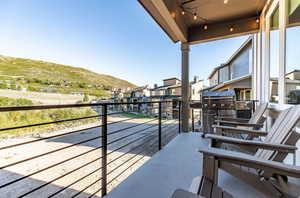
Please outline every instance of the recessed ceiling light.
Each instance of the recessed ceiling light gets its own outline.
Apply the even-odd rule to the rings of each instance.
[[[224,4],[228,4],[229,0],[224,0]]]
[[[196,13],[194,13],[193,18],[195,20],[197,20],[198,17]]]

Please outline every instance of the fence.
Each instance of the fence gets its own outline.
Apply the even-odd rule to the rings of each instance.
[[[0,128],[0,134],[15,131],[21,131],[30,128],[60,124],[69,122],[74,123],[84,120],[93,120],[92,126],[84,127],[70,127],[58,132],[42,134],[42,137],[34,138],[25,138],[15,140],[16,142],[9,140],[0,143],[0,157],[5,156],[1,159],[0,166],[0,173],[1,177],[0,186],[0,190],[1,196],[8,197],[57,197],[61,196],[74,197],[80,196],[84,194],[87,197],[94,197],[103,196],[124,179],[124,175],[128,175],[144,162],[148,158],[158,151],[180,132],[180,118],[176,120],[164,119],[162,110],[163,106],[170,101],[161,101],[157,102],[113,103],[78,104],[66,105],[31,106],[11,107],[0,107],[0,113],[9,115],[15,112],[29,112],[50,110],[48,117],[56,110],[61,109],[68,109],[91,108],[98,113],[94,115],[89,115],[80,117],[50,121],[46,122]],[[140,106],[145,105],[149,108],[157,108],[157,114],[153,116],[144,115],[140,113],[140,108],[129,108],[135,111],[111,111],[113,106]],[[34,116],[35,114],[29,113]]]

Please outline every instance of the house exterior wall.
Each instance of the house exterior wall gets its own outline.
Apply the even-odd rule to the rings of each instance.
[[[204,83],[203,81],[199,81],[197,82],[191,83],[190,90],[191,88],[190,94],[191,92],[191,100],[193,101],[198,100],[198,102],[201,98],[200,97],[200,92],[204,87]]]
[[[170,78],[172,79],[167,79],[163,80],[163,84],[164,86],[168,86],[175,85],[180,83],[180,80],[176,78]]]
[[[290,72],[290,73],[286,75],[286,79],[295,80],[300,80],[300,70],[295,70],[297,71]]]

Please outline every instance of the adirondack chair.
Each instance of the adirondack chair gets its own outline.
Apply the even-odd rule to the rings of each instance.
[[[287,154],[287,149],[288,145],[295,145],[299,138],[297,133],[292,132],[300,118],[300,104],[291,108],[285,110],[281,112],[269,132],[258,130],[240,129],[234,128],[234,129],[226,127],[222,129],[224,129],[236,134],[245,134],[258,137],[264,137],[264,141],[243,140],[236,138],[227,137],[219,135],[209,134],[205,135],[205,137],[212,140],[211,147],[220,147],[224,143],[241,146],[241,152],[253,152],[256,156],[269,158],[273,155],[273,151],[264,150],[267,149],[273,149],[277,145],[277,149],[281,149],[285,154],[286,155],[279,155],[274,159],[277,161],[283,160]],[[291,149],[288,151],[295,154],[295,150]]]
[[[235,118],[221,117],[217,117],[217,120],[215,120],[216,124],[216,125],[213,126],[216,128],[216,133],[218,133],[222,130],[222,126],[226,128],[226,126],[229,127],[243,127],[247,129],[257,129],[255,130],[262,128],[264,120],[266,119],[263,116],[263,115],[266,110],[268,106],[268,103],[261,103],[257,108],[257,109],[249,120],[245,119]]]
[[[210,177],[213,181],[217,180],[217,176],[214,172],[214,169],[220,168],[239,178],[263,192],[268,188],[270,189],[267,193],[271,192],[276,195],[286,195],[288,190],[282,190],[282,186],[286,186],[287,176],[290,176],[298,178],[300,177],[299,167],[288,166],[281,163],[289,153],[294,153],[294,158],[297,147],[291,146],[296,144],[300,137],[300,133],[296,130],[295,126],[300,119],[300,105],[284,110],[279,116],[272,127],[269,133],[255,130],[236,130],[235,133],[243,133],[250,134],[255,133],[255,135],[261,135],[265,136],[264,142],[245,140],[215,135],[206,135],[206,137],[212,139],[212,147],[218,147],[223,143],[244,146],[252,148],[256,148],[256,152],[252,155],[220,149],[213,148],[209,149],[205,148],[199,150],[204,153],[204,165],[203,170],[209,171],[203,174]],[[216,162],[215,159],[222,159],[223,154],[227,157],[234,155],[236,156],[233,161],[223,160]],[[276,182],[281,184],[277,186],[269,183],[270,178],[274,179],[275,174],[277,178]],[[236,166],[237,164],[253,168],[255,169],[242,169]],[[245,161],[246,158],[252,160],[250,164]],[[287,172],[292,169],[292,172]],[[258,167],[257,163],[260,164]],[[238,160],[240,158],[243,160]]]
[[[233,196],[218,186],[213,183],[208,177],[202,177],[198,190],[197,194],[181,189],[178,189],[173,193],[172,198],[233,198]]]

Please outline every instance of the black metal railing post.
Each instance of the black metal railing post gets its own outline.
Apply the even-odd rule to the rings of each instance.
[[[159,102],[159,110],[158,114],[159,112],[158,118],[159,116],[158,123],[158,146],[159,148],[157,149],[161,150],[161,142],[162,144],[161,135],[161,131],[162,127],[161,129],[162,113],[162,104],[163,103]]]
[[[178,133],[181,133],[181,101],[179,101],[178,108],[178,113],[179,111],[178,118]]]
[[[195,131],[195,127],[194,116],[194,109],[192,109],[192,131],[194,132]]]
[[[103,104],[102,107],[102,144],[102,181],[101,179],[102,185],[102,197],[106,195],[107,193],[107,104]]]

